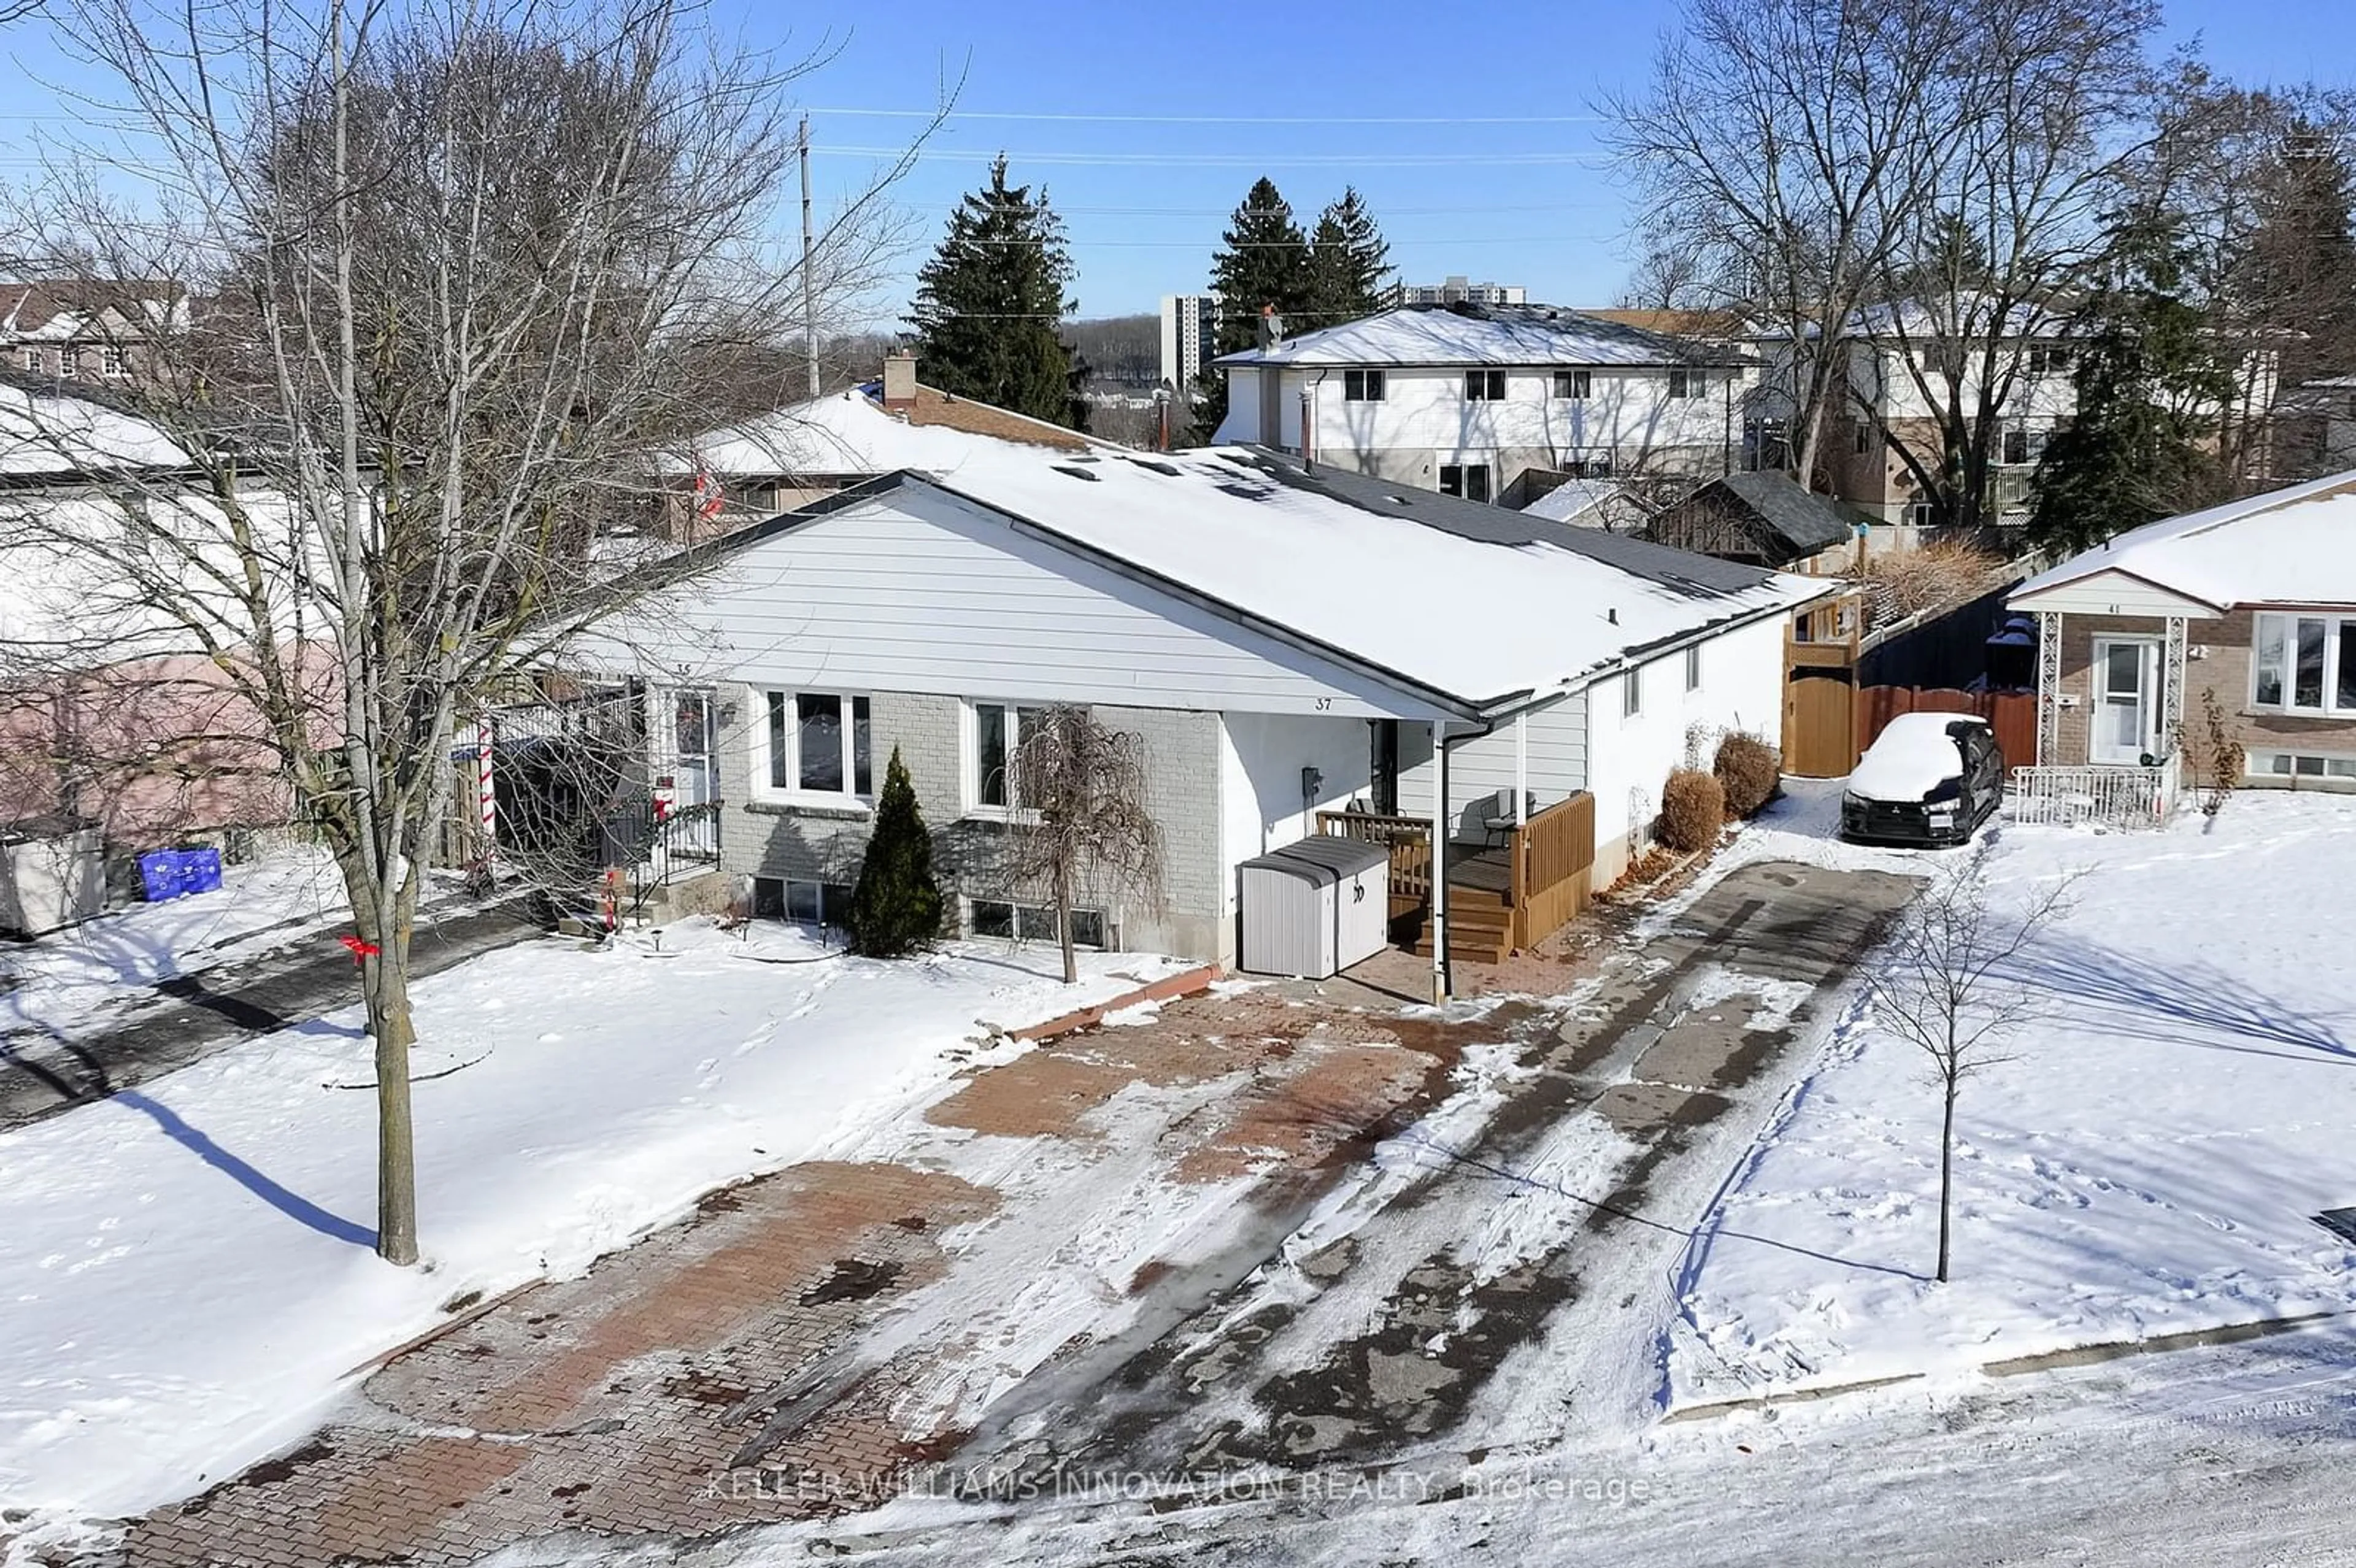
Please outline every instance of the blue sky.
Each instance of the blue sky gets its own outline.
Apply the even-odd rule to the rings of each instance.
[[[1598,91],[1641,80],[1667,6],[1615,0],[1530,0],[1473,11],[1474,21],[1435,27],[1431,7],[1374,0],[1349,5],[1087,5],[1035,0],[906,0],[884,7],[866,0],[712,0],[717,19],[746,39],[794,55],[827,44],[837,57],[800,86],[812,117],[819,203],[864,181],[882,155],[914,134],[944,78],[964,77],[958,110],[897,193],[918,224],[912,272],[960,192],[979,184],[994,152],[1009,152],[1017,180],[1044,181],[1072,238],[1084,315],[1151,310],[1162,293],[1201,288],[1225,217],[1259,173],[1270,175],[1304,220],[1349,182],[1366,195],[1409,282],[1457,273],[1527,286],[1533,298],[1579,305],[1610,303],[1626,275],[1627,203],[1586,116]],[[2213,67],[2241,80],[2356,85],[2356,5],[2350,0],[2167,0],[2169,44],[2198,37]],[[22,138],[59,109],[33,93],[0,108],[0,171],[23,155]],[[36,78],[55,71],[46,39],[23,28],[5,46]]]

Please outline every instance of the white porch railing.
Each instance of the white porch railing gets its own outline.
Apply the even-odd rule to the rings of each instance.
[[[2154,827],[2166,820],[2174,809],[2179,795],[2179,771],[2174,758],[2154,766],[2024,766],[2012,769],[2008,784],[2008,805],[2016,822],[2076,826]]]

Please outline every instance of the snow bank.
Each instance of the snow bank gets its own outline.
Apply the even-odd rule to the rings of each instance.
[[[1701,1228],[1672,1339],[1668,1392],[1676,1403],[1912,1372],[1959,1372],[2007,1357],[2356,1305],[2355,1253],[2310,1221],[2318,1210],[2356,1202],[2347,1130],[2356,1119],[2356,1001],[2345,986],[2340,904],[2356,871],[2356,800],[2245,793],[2209,829],[2190,816],[2158,832],[2099,834],[2006,826],[1992,837],[1997,896],[2014,897],[2070,868],[2088,868],[2076,907],[2022,965],[2040,1009],[2012,1059],[1965,1083],[1959,1107],[1954,1281],[1934,1285],[1939,1097],[1917,1050],[1873,1028],[1869,1011],[1840,1031]],[[1770,823],[1741,847],[1746,858],[1822,858],[1838,848]],[[1814,787],[1787,820],[1814,825],[1830,791]],[[1884,855],[1884,863],[1935,867],[1953,857]]]
[[[764,927],[744,942],[698,922],[666,930],[660,954],[642,938],[603,952],[552,939],[484,957],[419,986],[420,1072],[456,1070],[415,1085],[421,1224],[428,1268],[394,1270],[372,1256],[374,1101],[368,1043],[346,1013],[236,1047],[138,1091],[0,1136],[0,1291],[9,1332],[0,1343],[0,1505],[112,1515],[147,1509],[233,1472],[305,1431],[357,1367],[438,1321],[453,1297],[573,1270],[681,1212],[704,1189],[822,1154],[948,1082],[959,1043],[988,1024],[1014,1028],[1112,997],[1173,966],[1138,955],[1088,955],[1081,985],[1061,986],[1054,951],[962,944],[924,962],[880,964],[830,955],[793,930]]]

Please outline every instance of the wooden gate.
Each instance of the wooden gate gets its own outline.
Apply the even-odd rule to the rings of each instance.
[[[1856,690],[1849,667],[1795,664],[1788,671],[1783,731],[1783,772],[1801,777],[1841,777],[1851,772],[1856,759]]]

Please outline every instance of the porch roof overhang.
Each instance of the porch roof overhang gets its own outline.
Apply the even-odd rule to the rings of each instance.
[[[2230,606],[2211,603],[2136,574],[2115,568],[2012,596],[2006,601],[2008,609],[2020,612],[2126,617],[2155,617],[2218,618],[2227,613]]]

